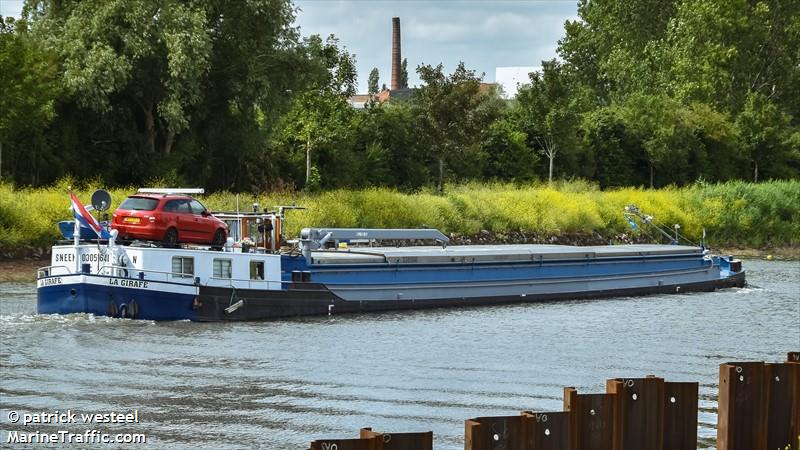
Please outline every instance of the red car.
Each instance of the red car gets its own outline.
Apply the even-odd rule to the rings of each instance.
[[[209,244],[220,247],[225,243],[229,229],[224,222],[210,214],[200,202],[190,196],[177,194],[137,194],[127,198],[114,212],[111,228],[118,230],[120,239],[139,239],[161,241],[169,245],[180,243],[192,243]]]

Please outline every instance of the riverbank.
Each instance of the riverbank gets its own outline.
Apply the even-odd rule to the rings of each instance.
[[[36,279],[36,272],[39,267],[46,266],[50,264],[49,260],[29,259],[15,259],[13,260],[4,260],[0,261],[0,283],[13,282],[34,282]]]
[[[556,243],[576,245],[655,241],[656,232],[639,221],[638,231],[633,231],[622,213],[627,205],[636,205],[666,229],[678,224],[682,235],[698,244],[705,231],[706,241],[711,247],[757,249],[800,247],[800,180],[751,183],[739,181],[716,184],[699,183],[681,188],[669,187],[658,189],[626,188],[599,190],[596,185],[582,181],[556,182],[552,184],[519,185],[496,183],[474,183],[447,186],[442,195],[429,190],[402,192],[386,188],[343,189],[317,193],[285,192],[255,194],[220,192],[198,197],[212,211],[250,210],[254,203],[260,209],[283,205],[298,205],[306,208],[288,210],[284,230],[286,238],[296,237],[302,228],[312,226],[348,228],[434,228],[458,238],[453,243]],[[59,237],[56,222],[70,218],[68,194],[71,189],[86,203],[93,190],[102,186],[86,185],[76,190],[74,181],[66,179],[48,188],[33,189],[19,188],[6,183],[0,185],[0,258],[17,260],[47,249]],[[112,200],[111,211],[128,195],[135,193],[135,188],[111,189]]]

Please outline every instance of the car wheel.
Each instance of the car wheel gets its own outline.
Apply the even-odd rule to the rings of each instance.
[[[226,238],[224,230],[220,229],[218,229],[215,233],[213,238],[212,243],[213,248],[217,249],[221,249],[224,246]]]
[[[178,231],[174,228],[169,228],[166,232],[164,237],[163,242],[166,246],[176,246],[178,242]]]

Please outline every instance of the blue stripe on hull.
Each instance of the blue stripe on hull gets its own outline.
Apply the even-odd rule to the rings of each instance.
[[[655,275],[661,272],[669,272],[679,270],[694,270],[712,267],[711,261],[697,255],[690,257],[653,257],[575,261],[535,261],[490,263],[412,264],[314,265],[310,267],[313,282],[319,282],[332,287],[338,284],[380,285],[398,283],[410,283],[417,284],[450,282],[463,283],[489,281],[500,282],[568,278],[580,279],[584,277],[637,275],[642,274]]]
[[[110,316],[114,308],[119,312],[124,304],[130,318],[131,309],[131,300],[135,301],[137,312],[135,319],[154,320],[197,320],[196,314],[192,307],[194,295],[180,294],[150,290],[135,289],[79,283],[39,287],[37,298],[37,313],[42,314],[57,314],[86,313],[102,316]]]

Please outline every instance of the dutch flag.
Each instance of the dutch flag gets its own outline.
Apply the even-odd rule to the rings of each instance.
[[[92,229],[100,239],[107,239],[110,237],[108,232],[102,228],[96,219],[88,211],[73,192],[70,192],[71,208],[73,212],[74,218],[78,220],[81,226]]]

